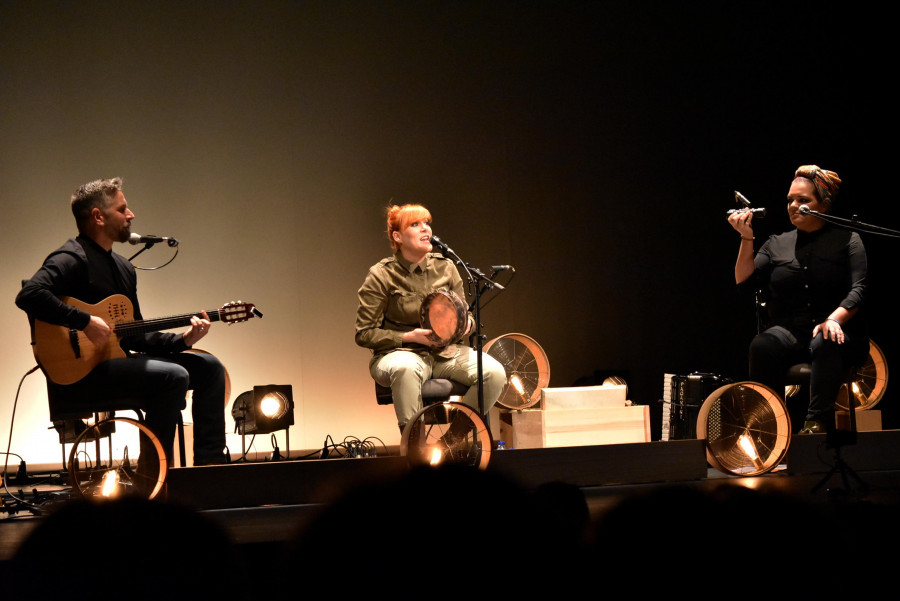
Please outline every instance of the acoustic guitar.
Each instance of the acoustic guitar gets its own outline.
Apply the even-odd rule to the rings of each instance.
[[[144,320],[133,320],[133,307],[131,301],[123,295],[113,295],[96,304],[91,305],[70,297],[60,298],[64,303],[98,317],[108,323],[112,332],[104,347],[96,347],[82,331],[38,320],[34,320],[32,345],[35,358],[47,376],[56,384],[72,384],[82,379],[101,362],[127,356],[120,345],[120,339],[127,336],[165,330],[190,325],[192,316],[200,316],[201,312]],[[253,304],[238,301],[223,305],[220,309],[207,311],[210,322],[219,321],[229,324],[246,321],[253,317],[261,318],[262,314]]]

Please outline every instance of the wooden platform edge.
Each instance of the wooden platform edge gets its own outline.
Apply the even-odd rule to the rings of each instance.
[[[855,471],[879,471],[900,469],[900,430],[886,430],[882,431],[858,432],[854,443],[837,447],[829,445],[825,434],[801,435],[792,436],[786,457],[787,470],[791,475],[821,473],[828,472],[833,466],[838,453],[845,464]]]
[[[367,482],[401,477],[410,467],[403,456],[349,458],[258,462],[194,468],[177,468],[170,470],[167,482],[167,500],[199,509],[216,509],[272,505],[325,503],[349,488]],[[705,478],[707,469],[703,442],[698,440],[676,441],[494,451],[487,469],[529,487],[556,481],[570,483],[579,487],[693,480]]]

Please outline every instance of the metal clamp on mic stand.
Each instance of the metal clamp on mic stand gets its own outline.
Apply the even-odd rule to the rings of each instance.
[[[484,338],[481,332],[481,297],[484,292],[493,289],[504,291],[505,287],[494,281],[476,268],[470,266],[466,263],[446,244],[437,237],[432,235],[431,243],[445,256],[453,260],[455,264],[464,270],[470,287],[474,292],[474,299],[470,306],[473,313],[475,324],[475,333],[470,335],[470,339],[474,336],[474,342],[473,346],[476,352],[477,368],[478,406],[480,416],[487,422],[484,401],[483,373],[482,354]],[[514,271],[511,266],[495,266],[493,271],[502,271],[507,267]]]

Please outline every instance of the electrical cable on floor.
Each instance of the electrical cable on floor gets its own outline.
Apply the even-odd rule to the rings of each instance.
[[[340,443],[336,443],[330,434],[326,436],[321,448],[311,451],[307,454],[291,458],[281,455],[274,433],[271,439],[273,451],[271,460],[290,460],[319,459],[350,458],[357,458],[378,457],[378,445],[383,449],[384,456],[389,454],[387,446],[380,438],[372,436],[363,439],[353,436],[348,436]],[[250,461],[247,457],[249,449],[238,461]],[[251,439],[251,447],[253,443]]]
[[[280,452],[277,442],[277,437],[276,439],[275,433],[271,433],[270,442],[273,448],[271,460],[276,461],[286,459]]]
[[[23,498],[19,498],[10,491],[8,485],[9,481],[8,474],[8,459],[11,454],[16,455],[21,460],[21,464],[24,464],[24,459],[20,456],[10,452],[14,426],[15,414],[18,400],[22,386],[26,377],[40,368],[37,364],[24,374],[20,380],[16,393],[13,404],[7,449],[5,455],[3,473],[3,482],[4,488],[11,499],[20,504],[25,506],[34,513],[40,513],[41,509],[37,505],[30,503]]]

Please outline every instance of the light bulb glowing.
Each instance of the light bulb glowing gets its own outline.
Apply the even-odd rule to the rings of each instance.
[[[762,468],[763,466],[752,438],[745,432],[745,433],[740,436],[738,440],[738,444],[741,449],[754,465],[758,469]]]
[[[854,398],[857,400],[858,404],[861,408],[865,407],[868,401],[868,396],[862,392],[859,386],[858,382],[853,381],[851,386],[852,396]]]
[[[524,386],[519,375],[514,373],[509,379],[510,384],[513,386],[518,394],[523,395],[525,394]]]
[[[439,465],[443,458],[443,452],[437,447],[432,447],[429,452],[429,465],[434,466]]]
[[[266,395],[260,402],[259,408],[263,415],[270,418],[277,417],[283,410],[283,403],[276,395]]]
[[[102,479],[101,490],[101,496],[106,497],[111,497],[116,495],[118,488],[119,481],[115,470],[109,470],[104,475]]]

